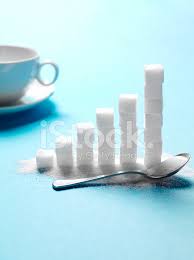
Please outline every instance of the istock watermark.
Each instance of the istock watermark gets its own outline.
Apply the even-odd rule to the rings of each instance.
[[[72,139],[72,146],[80,148],[83,146],[87,147],[92,148],[96,146],[99,148],[105,146],[105,145],[110,148],[118,149],[122,147],[127,149],[131,149],[135,146],[140,148],[144,148],[144,143],[142,140],[142,138],[144,131],[143,129],[138,129],[133,127],[133,124],[129,121],[124,128],[116,128],[108,129],[106,128],[102,129],[98,129],[94,127],[93,129],[85,129],[81,133],[79,129],[79,135],[78,137],[77,126],[75,123],[71,128],[68,128],[63,120],[50,122],[43,120],[40,124],[40,148],[43,149],[55,148],[55,143],[58,137],[65,136]],[[152,144],[150,144],[151,149]]]

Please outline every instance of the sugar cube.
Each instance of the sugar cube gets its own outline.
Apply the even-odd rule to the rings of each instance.
[[[115,130],[112,126],[112,128],[99,128],[97,133],[98,135],[98,163],[101,167],[103,165],[114,166],[115,156]]]
[[[162,99],[157,99],[159,100],[155,99],[155,100],[146,99],[144,105],[144,110],[146,114],[161,114],[163,110],[163,103]]]
[[[158,128],[162,127],[163,123],[163,118],[161,114],[145,114],[145,128]]]
[[[133,120],[131,121],[136,120],[137,114],[138,113],[131,113],[129,114],[121,112],[119,114],[119,118],[123,121],[129,121]]]
[[[107,165],[108,166],[114,166],[115,164],[115,151],[114,147],[111,147],[107,144],[105,143],[100,146],[98,146],[98,162],[99,166]]]
[[[144,131],[144,139],[145,143],[156,142],[161,142],[162,140],[162,131],[161,127],[159,128],[146,128]]]
[[[114,128],[114,110],[111,108],[97,108],[96,111],[96,122],[97,126],[99,129],[102,128]]]
[[[144,163],[145,167],[149,168],[153,167],[161,162],[161,156],[160,154],[152,153],[146,153],[144,157]]]
[[[153,99],[162,100],[163,98],[163,94],[162,85],[160,84],[146,84],[144,87],[144,94],[145,100],[155,100]]]
[[[36,160],[37,168],[40,169],[51,169],[53,167],[54,161],[54,152],[52,150],[40,149],[39,149],[36,154]]]
[[[121,147],[120,150],[120,164],[133,163],[135,163],[137,158],[137,146],[135,146],[131,148]]]
[[[72,167],[73,165],[73,160],[72,143],[72,138],[69,136],[61,136],[57,138],[56,143],[55,149],[56,155],[57,163],[59,167]]]
[[[72,137],[70,136],[59,136],[56,140],[55,145],[56,149],[60,150],[59,151],[64,149],[65,147],[65,151],[71,152],[72,150]]]
[[[151,142],[147,144],[146,143],[145,150],[145,154],[154,153],[159,155],[160,157],[162,154],[162,142]]]
[[[119,98],[119,112],[121,113],[128,114],[126,115],[133,113],[131,114],[135,113],[136,114],[137,95],[125,94],[121,94]]]
[[[113,128],[100,128],[102,129],[98,129],[97,132],[98,141],[98,145],[103,145],[101,144],[107,143],[110,147],[111,145],[114,146],[115,142],[115,129]]]
[[[130,128],[136,128],[137,123],[136,121],[136,117],[132,118],[133,117],[129,118],[126,118],[126,120],[121,117],[119,119],[119,124],[120,128],[125,128],[123,129]]]
[[[76,149],[77,155],[77,165],[80,166],[84,165],[85,166],[89,166],[93,165],[93,146],[95,134],[94,133],[94,125],[91,123],[80,123],[76,125],[77,129],[77,145]]]
[[[150,83],[156,82],[158,83],[162,83],[164,80],[164,69],[162,65],[160,64],[149,64],[144,66],[145,82],[149,84]]]
[[[126,144],[128,148],[130,148],[135,145],[137,146],[138,138],[138,129],[136,128],[134,129],[133,130],[128,132],[124,131],[121,131],[121,135],[120,142],[122,147],[122,145],[126,146]]]
[[[161,162],[162,152],[162,142],[151,142],[153,143],[149,142],[151,143],[147,144],[145,148],[144,163],[146,167],[151,167]]]
[[[83,144],[83,145],[80,146],[82,147],[77,147],[76,151],[77,153],[77,164],[78,168],[80,166],[93,166],[93,158],[94,160],[93,151],[93,147],[88,147],[88,146]]]
[[[94,125],[92,123],[88,122],[84,123],[79,123],[76,125],[77,133],[77,143],[80,144],[89,144],[87,145],[93,144],[95,136],[94,129]]]
[[[130,163],[134,163],[136,162],[137,154],[137,149],[138,133],[137,128],[136,128],[129,132],[123,131],[121,129],[120,147],[120,162],[121,164]]]

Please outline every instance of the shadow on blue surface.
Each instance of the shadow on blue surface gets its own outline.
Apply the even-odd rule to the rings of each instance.
[[[59,112],[57,111],[57,107],[54,102],[50,101],[52,100],[48,100],[40,104],[35,107],[25,111],[6,115],[1,115],[0,118],[0,131],[3,131],[16,128],[22,126],[30,124],[45,119],[52,119],[59,118],[60,116]]]

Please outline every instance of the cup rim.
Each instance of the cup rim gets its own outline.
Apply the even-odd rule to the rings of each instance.
[[[13,45],[0,45],[0,48],[16,48],[22,50],[22,49],[28,51],[32,52],[34,55],[32,57],[28,58],[22,58],[17,60],[1,61],[0,59],[0,65],[3,64],[15,64],[23,62],[25,62],[33,60],[37,58],[39,58],[39,56],[37,52],[33,48],[21,46]]]

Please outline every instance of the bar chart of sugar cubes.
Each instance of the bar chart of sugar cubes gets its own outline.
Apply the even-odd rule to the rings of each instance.
[[[39,150],[36,156],[37,168],[52,168],[54,163],[54,158],[56,158],[56,163],[58,168],[82,167],[80,166],[93,167],[96,163],[98,167],[107,166],[114,167],[116,163],[122,166],[130,166],[136,164],[138,156],[137,152],[138,144],[137,110],[138,97],[136,94],[128,93],[119,95],[118,107],[119,119],[119,133],[120,131],[119,153],[116,155],[115,148],[115,133],[114,112],[113,108],[96,108],[96,126],[92,123],[88,122],[76,124],[76,142],[72,141],[72,136],[61,136],[56,139],[55,151],[45,150]],[[161,162],[162,152],[162,136],[163,114],[163,92],[164,70],[162,65],[158,64],[144,65],[144,79],[145,77],[144,91],[144,164],[147,169]],[[95,150],[94,144],[97,138],[97,145]]]

